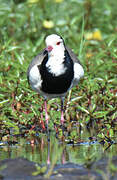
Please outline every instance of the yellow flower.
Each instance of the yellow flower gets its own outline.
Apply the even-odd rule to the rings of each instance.
[[[86,40],[96,40],[101,41],[102,40],[102,36],[101,31],[97,29],[98,30],[96,30],[93,32],[87,32],[84,36]]]
[[[87,52],[86,55],[87,58],[91,58],[93,55],[91,52]]]
[[[56,3],[60,3],[64,0],[55,0]]]
[[[93,38],[94,40],[98,40],[101,41],[102,39],[101,31],[97,29],[97,30],[93,32]]]
[[[54,27],[54,22],[50,20],[44,20],[43,25],[44,28],[50,29]]]

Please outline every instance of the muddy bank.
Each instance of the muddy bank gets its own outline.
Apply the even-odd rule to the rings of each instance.
[[[40,166],[39,164],[29,161],[28,160],[23,158],[9,159],[4,160],[0,162],[0,180],[4,179],[5,180],[44,180],[48,179],[59,180],[65,180],[63,179],[72,180],[88,180],[92,179],[99,180],[103,180],[104,178],[109,179],[116,180],[117,178],[117,156],[116,156],[111,159],[111,160],[107,158],[100,159],[99,161],[92,163],[89,167],[88,165],[82,166],[77,164],[71,163],[62,164],[52,167],[52,165],[44,166]]]

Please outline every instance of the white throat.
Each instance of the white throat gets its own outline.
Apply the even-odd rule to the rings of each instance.
[[[66,67],[64,67],[64,62],[63,64],[64,60],[64,49],[59,48],[55,49],[57,48],[54,49],[53,47],[53,49],[48,55],[48,59],[49,57],[47,64],[46,62],[46,67],[47,67],[49,72],[53,74],[54,76],[58,76],[64,74],[66,70]]]

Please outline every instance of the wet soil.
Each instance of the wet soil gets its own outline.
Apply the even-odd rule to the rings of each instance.
[[[32,162],[24,158],[18,158],[14,159],[6,159],[0,162],[0,167],[2,167],[2,169],[0,172],[0,179],[9,180],[44,180],[49,179],[58,180],[65,180],[63,179],[72,180],[70,179],[75,180],[102,180],[108,176],[107,179],[117,180],[117,171],[112,170],[109,171],[108,167],[109,159],[107,158],[103,158],[91,165],[93,166],[89,167],[84,167],[84,166],[72,163],[67,163],[63,165],[61,164],[56,165],[53,170],[51,176],[48,178],[47,179],[49,170],[50,171],[51,166],[49,165],[44,173],[41,173],[37,175],[33,175],[33,173],[37,171],[37,163]],[[115,166],[117,167],[117,156],[115,156],[114,158],[113,156],[111,163]],[[39,167],[43,168],[43,166],[38,164]]]

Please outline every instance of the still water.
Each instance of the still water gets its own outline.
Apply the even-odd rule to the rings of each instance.
[[[31,161],[41,164],[46,164],[55,161],[56,164],[75,163],[75,164],[84,165],[90,162],[93,162],[98,160],[102,158],[103,157],[109,157],[116,156],[117,154],[117,143],[113,143],[110,147],[108,143],[104,144],[100,143],[100,141],[96,140],[98,139],[92,140],[89,139],[90,135],[88,132],[84,131],[81,135],[79,139],[79,143],[73,144],[74,143],[69,143],[66,141],[60,142],[55,136],[55,134],[50,134],[50,142],[47,141],[47,137],[44,135],[39,136],[35,136],[31,135],[26,137],[14,136],[7,137],[5,140],[0,142],[0,160],[3,160],[8,158],[12,158],[23,157]]]

